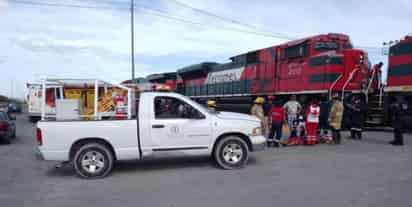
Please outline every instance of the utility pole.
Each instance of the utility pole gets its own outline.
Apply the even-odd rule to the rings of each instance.
[[[131,13],[131,61],[132,77],[132,83],[135,83],[135,72],[134,55],[134,0],[131,0],[131,7],[130,5]]]

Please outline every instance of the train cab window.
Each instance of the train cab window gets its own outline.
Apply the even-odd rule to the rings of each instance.
[[[351,42],[349,41],[347,41],[343,43],[343,48],[346,49],[353,49],[353,46]]]
[[[250,52],[252,53],[248,53],[246,56],[246,63],[249,64],[254,64],[259,62],[258,53],[256,52]]]
[[[286,59],[290,59],[295,58],[308,56],[308,44],[304,43],[302,44],[301,44],[289,47],[284,49],[284,58]]]
[[[314,43],[314,50],[319,51],[324,51],[335,50],[339,49],[339,44],[335,42],[319,41],[318,41]]]

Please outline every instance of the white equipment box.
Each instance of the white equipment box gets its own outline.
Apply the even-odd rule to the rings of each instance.
[[[80,119],[81,111],[81,103],[80,99],[65,99],[61,100],[56,100],[56,120],[76,120]]]

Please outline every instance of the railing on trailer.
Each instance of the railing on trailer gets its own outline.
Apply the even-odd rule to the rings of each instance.
[[[107,86],[113,86],[127,91],[127,117],[129,120],[132,116],[132,88],[127,87],[120,84],[112,83],[96,79],[46,79],[41,79],[42,89],[42,94],[45,94],[42,96],[41,111],[41,120],[45,120],[47,118],[55,118],[58,116],[54,115],[46,114],[45,107],[46,109],[46,88],[59,88],[60,92],[60,100],[62,100],[64,96],[63,95],[63,89],[66,84],[71,83],[71,84],[75,83],[80,86],[89,85],[94,85],[94,115],[79,115],[80,118],[93,118],[94,120],[98,120],[102,118],[102,116],[112,116],[104,113],[104,112],[100,113],[98,112],[99,86],[102,85],[107,89]]]

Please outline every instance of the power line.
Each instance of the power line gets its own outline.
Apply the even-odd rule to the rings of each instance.
[[[173,15],[163,10],[150,7],[146,6],[146,5],[134,3],[135,7],[142,10],[149,10],[158,14],[160,15],[152,14],[153,15],[166,18],[167,18],[183,23],[206,27],[207,26],[211,26],[210,23],[206,24],[203,23],[190,20],[186,20],[189,18],[183,16],[179,16]],[[257,31],[254,27],[254,31],[247,30],[243,29],[241,29],[225,26],[219,26],[221,25],[213,27],[218,28],[225,30],[231,30],[237,32],[247,33],[260,36],[271,37],[279,39],[288,39],[290,40],[292,38],[287,38],[261,31]],[[119,2],[108,1],[103,1],[106,3],[119,4],[123,4]],[[242,24],[241,22],[236,22],[236,20],[230,20],[230,24],[231,23]],[[224,19],[226,17],[220,17],[220,19]],[[180,3],[181,2],[175,1],[176,3]],[[241,25],[245,27],[246,24]],[[249,25],[247,26],[251,27],[253,26]],[[229,20],[225,20],[225,21],[229,21]]]
[[[181,2],[177,0],[170,0],[183,7],[189,8],[190,9],[196,12],[201,13],[205,15],[213,17],[229,23],[236,24],[241,26],[250,28],[256,31],[258,31],[262,32],[262,29],[257,27],[257,26],[239,21],[234,19],[215,14],[215,13],[194,7],[185,3]],[[284,39],[289,40],[298,39],[295,37],[291,37],[291,36],[279,33],[268,32],[280,39]],[[266,31],[263,32],[267,33]]]
[[[17,4],[27,5],[40,6],[56,7],[71,8],[91,9],[117,9],[115,8],[124,9],[128,9],[125,7],[118,7],[100,6],[96,6],[82,5],[72,4],[56,3],[44,2],[40,2],[16,0],[8,0],[11,2]]]
[[[135,8],[139,8],[140,10],[150,15],[160,17],[182,23],[204,27],[209,27],[211,26],[219,29],[260,36],[281,39],[286,39],[291,40],[296,38],[287,37],[283,37],[283,34],[278,33],[274,34],[270,34],[262,32],[257,31],[253,31],[224,26],[215,26],[208,24],[203,23],[189,20],[186,17],[171,15],[167,12],[162,10],[153,8],[140,4],[135,4]],[[60,7],[72,8],[89,9],[116,9],[129,10],[131,7],[121,6],[92,6],[88,5],[68,4],[60,3],[40,2],[20,0],[9,0],[10,2],[18,4],[27,5],[37,6]],[[256,28],[255,26],[225,17],[220,16],[204,10],[193,7],[176,0],[171,0],[178,4],[202,13],[206,15],[215,17],[220,19],[231,23],[250,27],[251,28]],[[383,47],[358,46],[358,48],[369,49],[380,49]],[[107,3],[111,3],[115,4],[115,2],[106,1]],[[117,5],[120,2],[116,2]]]
[[[97,6],[80,5],[72,4],[51,3],[45,2],[37,2],[17,0],[11,0],[11,2],[19,4],[31,5],[36,6],[62,7],[74,8],[91,9],[115,9],[113,8],[122,9],[128,9],[130,8],[124,7],[119,7]],[[155,16],[156,16],[165,18],[179,22],[203,27],[210,26],[210,25],[199,22],[196,22],[185,19],[185,17],[176,16],[172,16],[168,13],[164,11],[152,8],[147,7],[142,5],[139,5],[139,7],[136,7],[141,9],[141,11],[150,11],[155,12],[158,14],[152,13],[148,13]],[[215,26],[215,28],[243,33],[252,34],[254,35],[275,38],[280,38],[277,36],[263,33],[246,30],[238,29],[230,27],[219,26]]]
[[[173,20],[177,22],[182,23],[199,26],[202,27],[214,27],[218,29],[237,32],[248,34],[249,34],[266,37],[275,38],[279,39],[279,37],[273,35],[257,32],[246,30],[238,29],[230,27],[209,25],[199,22],[192,21],[190,20],[184,19],[184,17],[168,15],[168,13],[160,12],[161,11],[151,9],[143,8],[144,9],[140,11],[146,12],[146,13],[151,15],[160,17],[165,18],[169,20]],[[153,13],[148,13],[149,11]]]

